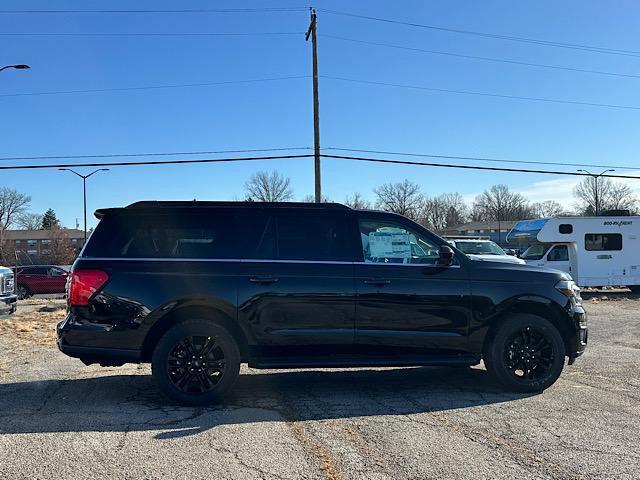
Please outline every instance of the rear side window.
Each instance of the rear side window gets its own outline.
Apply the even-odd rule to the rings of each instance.
[[[47,268],[45,267],[32,267],[28,268],[24,268],[20,273],[24,275],[46,275],[47,273]]]
[[[611,251],[622,250],[622,234],[610,233],[597,234],[593,233],[585,235],[585,249],[588,251]]]
[[[329,261],[353,261],[352,234],[351,223],[348,218],[337,216],[303,215],[282,215],[277,218],[277,236],[278,258],[286,260]]]
[[[232,217],[227,215],[123,215],[114,217],[107,217],[102,220],[91,237],[83,255],[91,257],[155,258],[234,258],[234,226]]]

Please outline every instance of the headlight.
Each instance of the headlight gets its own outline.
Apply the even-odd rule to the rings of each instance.
[[[555,288],[567,297],[575,299],[577,303],[581,303],[580,291],[579,287],[571,280],[560,280],[555,286]]]

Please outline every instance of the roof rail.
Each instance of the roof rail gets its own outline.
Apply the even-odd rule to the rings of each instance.
[[[199,207],[203,208],[220,207],[234,207],[238,208],[242,207],[265,208],[303,208],[334,209],[349,210],[351,207],[338,203],[323,203],[301,202],[265,202],[243,201],[163,201],[152,200],[150,201],[140,201],[130,204],[124,208],[128,209],[159,208],[188,208]]]

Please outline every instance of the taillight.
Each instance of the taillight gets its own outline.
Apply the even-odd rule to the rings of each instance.
[[[69,300],[71,306],[86,306],[93,294],[103,286],[109,278],[107,272],[100,270],[78,270],[71,273],[69,288]]]

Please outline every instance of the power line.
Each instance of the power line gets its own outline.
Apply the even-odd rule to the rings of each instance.
[[[483,32],[449,28],[426,24],[422,24],[378,17],[369,16],[319,8],[317,10],[325,13],[356,18],[401,25],[467,35],[471,35],[489,38],[554,47],[592,52],[593,53],[598,53],[636,57],[640,57],[640,51],[617,49],[580,44],[557,42],[524,37],[495,34]]]
[[[165,37],[189,37],[222,36],[220,37],[229,36],[283,36],[304,35],[304,32],[216,32],[170,33],[80,33],[66,33],[0,33],[0,36],[25,36],[42,37],[46,36],[71,37]]]
[[[373,81],[325,75],[320,75],[320,77],[328,79],[364,84],[393,87],[442,93],[446,93],[481,96],[519,100],[533,101],[551,103],[567,104],[606,108],[636,110],[640,110],[639,106],[587,102],[547,98],[510,95],[485,92],[481,92],[458,90],[429,87]]]
[[[634,78],[640,78],[640,75],[628,74],[595,70],[577,68],[564,66],[543,64],[505,59],[470,55],[448,52],[431,50],[391,44],[361,40],[352,38],[323,34],[322,37],[338,40],[356,43],[374,46],[379,46],[416,52],[423,53],[461,58],[493,62],[544,68],[602,75],[610,76]]]
[[[140,161],[118,162],[77,163],[65,164],[26,165],[0,166],[0,170],[13,170],[36,169],[83,167],[100,167],[123,166],[165,165],[197,164],[216,163],[226,163],[240,161],[256,161],[267,160],[288,159],[309,158],[315,156],[312,154],[303,154],[301,155],[286,155],[230,158],[210,159],[159,160],[155,161]]]
[[[17,165],[7,166],[0,166],[0,170],[46,169],[51,168],[133,166],[168,165],[222,163],[227,163],[241,161],[259,161],[287,159],[313,158],[314,154],[303,154],[299,155],[286,155],[208,159],[193,159],[121,162],[100,162],[76,164]],[[586,173],[561,171],[525,169],[452,164],[386,159],[367,157],[346,156],[326,154],[320,155],[325,158],[393,164],[411,165],[489,171],[496,171],[516,173],[529,173],[586,177],[591,175]],[[625,175],[615,175],[603,174],[602,177],[621,179],[633,179],[640,180],[640,177]]]
[[[129,10],[125,9],[117,10],[21,10],[0,10],[0,14],[129,14],[168,13],[172,14],[177,13],[258,13],[281,12],[288,12],[307,11],[309,7],[265,7],[261,8],[238,8],[216,9],[179,9],[147,10]]]
[[[583,176],[593,176],[586,173],[559,171],[543,170],[523,169],[499,167],[493,167],[470,165],[461,165],[438,163],[401,160],[385,159],[365,157],[345,156],[337,155],[323,154],[322,156],[326,158],[382,163],[412,165],[450,168],[479,170],[488,171],[496,171],[518,173],[530,173],[556,175]],[[603,174],[602,177],[606,177],[620,179],[631,179],[640,180],[640,177],[625,175],[615,175]]]
[[[640,167],[621,166],[611,165],[589,164],[558,162],[531,161],[504,159],[500,159],[481,157],[457,156],[429,154],[388,151],[344,148],[334,147],[327,147],[322,149],[325,150],[367,153],[403,156],[429,158],[436,158],[460,160],[468,160],[488,162],[523,164],[532,164],[562,166],[589,167],[621,169],[636,170],[640,170]]]
[[[310,78],[310,75],[301,75],[299,76],[289,76],[265,78],[214,82],[210,82],[186,84],[160,85],[151,86],[131,87],[108,88],[98,89],[75,90],[61,91],[35,92],[0,94],[1,97],[36,96],[69,94],[110,92],[119,91],[129,91],[178,88],[198,87],[253,83],[277,81],[296,79]]]
[[[157,156],[190,155],[222,154],[237,153],[267,152],[282,151],[305,150],[311,150],[311,147],[283,147],[279,148],[269,148],[255,149],[233,150],[203,151],[169,152],[135,153],[123,154],[103,154],[81,155],[66,155],[44,156],[3,157],[0,157],[0,161],[33,160],[77,159],[100,158],[142,157]]]

